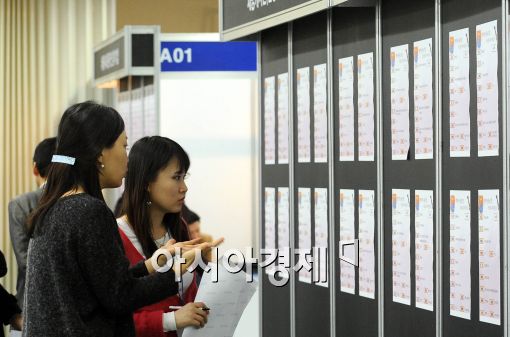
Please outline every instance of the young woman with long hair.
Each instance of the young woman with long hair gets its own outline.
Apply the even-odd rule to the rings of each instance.
[[[104,202],[101,189],[120,186],[127,169],[127,138],[121,116],[112,108],[91,102],[86,102],[70,106],[63,114],[58,129],[56,152],[53,158],[40,204],[29,219],[29,228],[32,238],[29,246],[25,296],[23,336],[120,336],[135,336],[132,314],[137,309],[177,293],[178,288],[173,270],[163,273],[155,272],[149,260],[143,261],[131,268],[125,256],[114,216]],[[172,253],[172,246],[167,244],[167,249]]]
[[[172,239],[178,242],[190,240],[187,226],[181,216],[181,212],[187,191],[187,187],[184,181],[190,165],[189,157],[181,146],[170,139],[158,136],[140,138],[132,147],[129,154],[128,173],[125,180],[125,188],[123,196],[123,211],[125,215],[117,219],[126,254],[132,265],[138,263],[154,253],[157,249]],[[201,326],[199,315],[202,303],[193,303],[197,290],[194,273],[184,272],[179,287],[179,294],[167,298],[157,303],[137,310],[134,315],[136,332],[138,337],[163,337],[176,336],[175,330],[189,326]],[[173,313],[168,306],[184,306]],[[214,246],[220,243],[221,239],[211,244]]]

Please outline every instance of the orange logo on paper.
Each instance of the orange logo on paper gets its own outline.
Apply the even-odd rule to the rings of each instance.
[[[449,39],[449,46],[452,47],[454,46],[454,42],[455,40],[453,36],[452,35]]]
[[[414,47],[413,51],[415,58],[417,56],[419,52],[419,48],[418,47]]]

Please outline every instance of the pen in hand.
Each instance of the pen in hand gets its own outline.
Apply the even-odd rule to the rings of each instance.
[[[169,309],[176,310],[180,309],[183,307],[181,306],[169,306]],[[211,309],[206,306],[205,306],[201,308],[204,311],[208,311]]]

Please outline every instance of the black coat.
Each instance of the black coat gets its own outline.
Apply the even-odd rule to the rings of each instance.
[[[21,311],[14,296],[10,294],[0,285],[0,320],[4,325],[8,325],[12,317],[16,314],[21,313]],[[6,276],[7,271],[6,262],[3,254],[0,250],[0,277]],[[3,329],[0,325],[0,336],[3,337]]]

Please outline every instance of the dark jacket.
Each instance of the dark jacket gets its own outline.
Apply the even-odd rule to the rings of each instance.
[[[21,309],[18,307],[16,299],[13,295],[9,294],[0,284],[0,320],[4,325],[8,325],[12,317],[16,314],[21,313]],[[3,254],[0,250],[0,277],[6,276],[7,271],[6,262]],[[0,336],[3,337],[4,335],[2,326],[0,326]]]
[[[148,275],[143,261],[135,266],[131,271],[123,249],[115,218],[104,202],[87,194],[83,193],[60,198],[37,226],[29,245],[26,284],[23,336],[27,337],[64,336],[68,337],[135,336],[133,313],[136,309],[161,300],[177,293],[177,285],[173,271]]]

